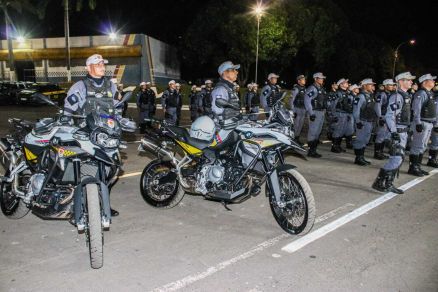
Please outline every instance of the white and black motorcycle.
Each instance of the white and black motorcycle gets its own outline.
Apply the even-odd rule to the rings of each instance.
[[[96,269],[103,266],[103,230],[108,230],[111,222],[109,191],[116,181],[121,167],[121,159],[119,151],[122,130],[131,132],[135,131],[135,124],[127,120],[117,120],[116,109],[111,105],[97,99],[93,101],[94,110],[83,116],[65,116],[61,109],[57,118],[44,118],[35,123],[16,119],[8,120],[13,128],[11,134],[0,140],[1,162],[6,173],[1,178],[0,197],[1,212],[8,218],[17,219],[24,217],[29,211],[43,219],[69,220],[76,225],[79,233],[85,233],[89,251],[91,267]],[[49,104],[56,106],[50,99],[42,95],[38,97]],[[72,118],[78,119],[79,126],[73,125]],[[132,94],[127,94],[119,104],[128,99]]]
[[[282,229],[291,234],[305,234],[312,228],[315,218],[315,204],[313,194],[308,183],[293,165],[285,164],[282,152],[287,149],[292,149],[302,156],[306,151],[289,137],[276,128],[254,127],[247,123],[239,125],[239,121],[232,119],[224,121],[219,132],[215,132],[215,123],[208,117],[204,116],[197,119],[192,125],[190,132],[183,128],[172,126],[160,121],[152,121],[155,129],[148,132],[141,141],[139,151],[147,151],[156,155],[156,159],[147,164],[141,176],[140,185],[141,194],[147,203],[158,208],[170,208],[176,206],[182,199],[186,192],[201,195],[208,199],[222,202],[227,209],[228,204],[239,203],[260,193],[262,185],[266,185],[265,193],[268,198],[273,216]],[[216,104],[222,107],[232,107],[232,105],[222,99],[217,99]],[[182,149],[182,155],[178,157],[176,148]]]

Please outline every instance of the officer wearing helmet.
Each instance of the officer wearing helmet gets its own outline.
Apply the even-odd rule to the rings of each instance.
[[[84,79],[77,82],[70,88],[65,99],[64,106],[64,115],[86,115],[95,110],[95,103],[97,99],[101,102],[106,102],[111,105],[118,102],[116,94],[116,85],[109,79],[105,77],[105,65],[109,62],[99,54],[94,54],[87,58],[86,63],[87,75]],[[111,209],[111,216],[118,216],[120,212]]]
[[[385,120],[391,133],[391,139],[390,156],[388,160],[380,170],[372,186],[375,189],[382,192],[393,192],[399,194],[404,194],[403,190],[397,188],[392,184],[404,159],[405,152],[408,135],[409,127],[411,123],[411,96],[409,91],[415,78],[410,72],[404,72],[397,75],[395,79],[398,85],[397,90],[390,95],[388,103],[387,111],[385,116]]]
[[[323,126],[325,114],[327,107],[327,95],[323,85],[326,78],[321,72],[318,72],[314,74],[313,73],[314,83],[307,88],[305,94],[304,101],[306,110],[309,115],[309,126],[308,137],[307,137],[309,149],[308,154],[309,157],[320,158],[321,156],[317,151],[317,147],[319,142],[319,138]]]
[[[189,105],[191,120],[192,122],[196,120],[198,116],[198,112],[200,104],[199,103],[198,96],[197,87],[198,86],[194,85],[191,87],[191,91],[189,95]]]
[[[236,108],[240,108],[240,101],[234,89],[234,83],[237,79],[238,74],[239,64],[234,64],[230,61],[226,61],[221,64],[218,68],[218,73],[220,76],[219,81],[216,85],[211,94],[212,100],[212,110],[215,118],[220,124],[221,122],[238,116],[241,112]],[[233,108],[229,107],[224,108],[219,106],[215,101],[219,99],[224,99],[233,106]]]
[[[435,86],[435,82],[436,76],[432,76],[431,74],[424,74],[419,79],[419,81],[421,88],[413,94],[412,108],[413,116],[412,129],[413,133],[409,159],[410,159],[410,165],[408,173],[417,176],[422,176],[427,175],[430,173],[421,169],[421,162],[429,140],[437,119],[437,103],[434,97],[432,90]]]
[[[213,82],[210,80],[206,80],[203,88],[201,88],[199,100],[202,102],[202,114],[205,115],[212,116],[212,99],[211,95],[213,88]]]
[[[299,143],[301,143],[299,139],[300,139],[300,135],[303,127],[306,114],[306,111],[304,103],[304,97],[306,89],[306,78],[303,74],[296,77],[297,81],[297,84],[295,84],[292,90],[291,97],[289,101],[290,108],[294,113],[294,122],[295,140]]]
[[[140,82],[140,89],[137,94],[137,98],[136,103],[139,110],[140,133],[144,133],[146,125],[144,120],[152,117],[155,105],[155,100],[156,96],[155,93],[151,88],[151,82]]]
[[[180,96],[176,89],[176,83],[174,80],[170,80],[168,84],[168,89],[165,90],[162,95],[161,100],[161,104],[163,108],[163,111],[165,115],[166,122],[170,123],[168,124],[176,125],[178,116],[177,115],[178,108],[180,104],[179,96],[180,98]]]
[[[348,91],[348,102],[350,106],[348,107],[347,114],[347,119],[346,121],[344,134],[346,142],[346,148],[349,149],[353,149],[352,139],[353,135],[355,132],[355,123],[353,113],[353,103],[357,96],[360,92],[360,88],[357,84],[353,84],[349,86]]]
[[[270,111],[272,106],[273,106],[280,96],[280,88],[277,84],[278,79],[279,77],[280,76],[274,73],[270,73],[268,76],[268,83],[262,88],[260,98],[260,103],[264,110],[267,118],[268,116],[269,118],[269,111]]]
[[[349,80],[344,78],[340,78],[336,83],[338,88],[335,93],[333,100],[330,106],[332,114],[332,125],[333,129],[332,136],[332,146],[331,151],[335,153],[340,153],[346,151],[341,147],[341,143],[347,129],[346,125],[349,121],[348,120],[348,115],[352,110],[352,103],[350,103],[348,94]]]

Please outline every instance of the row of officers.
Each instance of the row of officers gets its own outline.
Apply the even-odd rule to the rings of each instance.
[[[371,163],[365,159],[365,150],[374,131],[375,136],[374,151],[374,158],[381,160],[388,159],[380,171],[372,187],[380,191],[391,191],[399,193],[404,192],[394,187],[393,182],[404,159],[406,147],[410,145],[408,173],[417,176],[429,175],[421,166],[423,155],[429,146],[427,166],[438,167],[437,155],[438,151],[438,95],[434,92],[436,76],[425,74],[417,79],[421,87],[414,91],[413,86],[415,78],[409,71],[396,75],[395,80],[387,79],[382,82],[382,86],[376,93],[375,82],[370,78],[363,79],[359,84],[350,84],[348,79],[342,78],[337,81],[328,93],[324,88],[325,76],[320,72],[313,74],[313,84],[306,86],[307,81],[304,75],[297,76],[297,82],[294,86],[289,101],[289,106],[294,114],[294,127],[296,139],[299,143],[304,123],[308,121],[307,143],[309,148],[308,157],[321,158],[317,150],[324,123],[327,125],[327,132],[332,144],[331,152],[340,153],[346,151],[340,145],[345,138],[346,148],[355,149],[355,164],[365,166]],[[278,75],[271,73],[267,79],[267,83],[259,93],[257,84],[250,83],[243,100],[247,113],[252,114],[251,118],[255,120],[259,118],[260,108],[267,116],[271,107],[281,95],[280,88],[277,84]],[[191,118],[193,122],[198,116],[214,114],[211,94],[214,89],[212,80],[207,80],[198,93],[196,86],[193,86],[189,97]],[[168,89],[162,94],[161,101],[166,119],[178,125],[181,114],[182,99],[178,84],[170,80]],[[155,108],[155,94],[150,88],[150,83],[144,83],[137,99],[137,106],[147,109],[145,116],[154,114]],[[241,101],[238,86],[234,86],[234,90]],[[383,153],[386,146],[390,154],[389,158]]]

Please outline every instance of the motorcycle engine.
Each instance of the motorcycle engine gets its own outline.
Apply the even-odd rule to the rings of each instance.
[[[30,177],[28,184],[28,191],[24,200],[27,202],[25,203],[29,203],[33,196],[38,195],[43,185],[46,175],[45,175],[41,173],[36,173]]]

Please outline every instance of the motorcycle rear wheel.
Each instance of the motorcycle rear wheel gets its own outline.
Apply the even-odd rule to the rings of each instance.
[[[154,207],[159,208],[164,208],[168,209],[174,207],[183,199],[185,192],[179,183],[176,174],[173,172],[174,168],[170,162],[161,161],[157,159],[149,163],[143,170],[140,180],[140,191],[145,202]]]
[[[12,193],[12,183],[2,182],[0,188],[0,207],[2,212],[7,218],[12,219],[20,219],[27,215],[30,210],[23,201]],[[6,172],[6,177],[8,174]]]
[[[294,235],[304,235],[310,231],[314,224],[316,213],[315,201],[310,186],[302,175],[297,171],[293,169],[289,169],[289,170],[278,173],[279,185],[281,192],[281,203],[277,202],[275,195],[270,191],[268,186],[265,188],[268,195],[272,213],[277,222],[284,231]]]
[[[88,241],[90,261],[91,267],[94,269],[100,269],[103,265],[103,235],[102,230],[100,198],[99,194],[99,190],[96,184],[87,184],[86,187],[87,202],[88,222]]]

